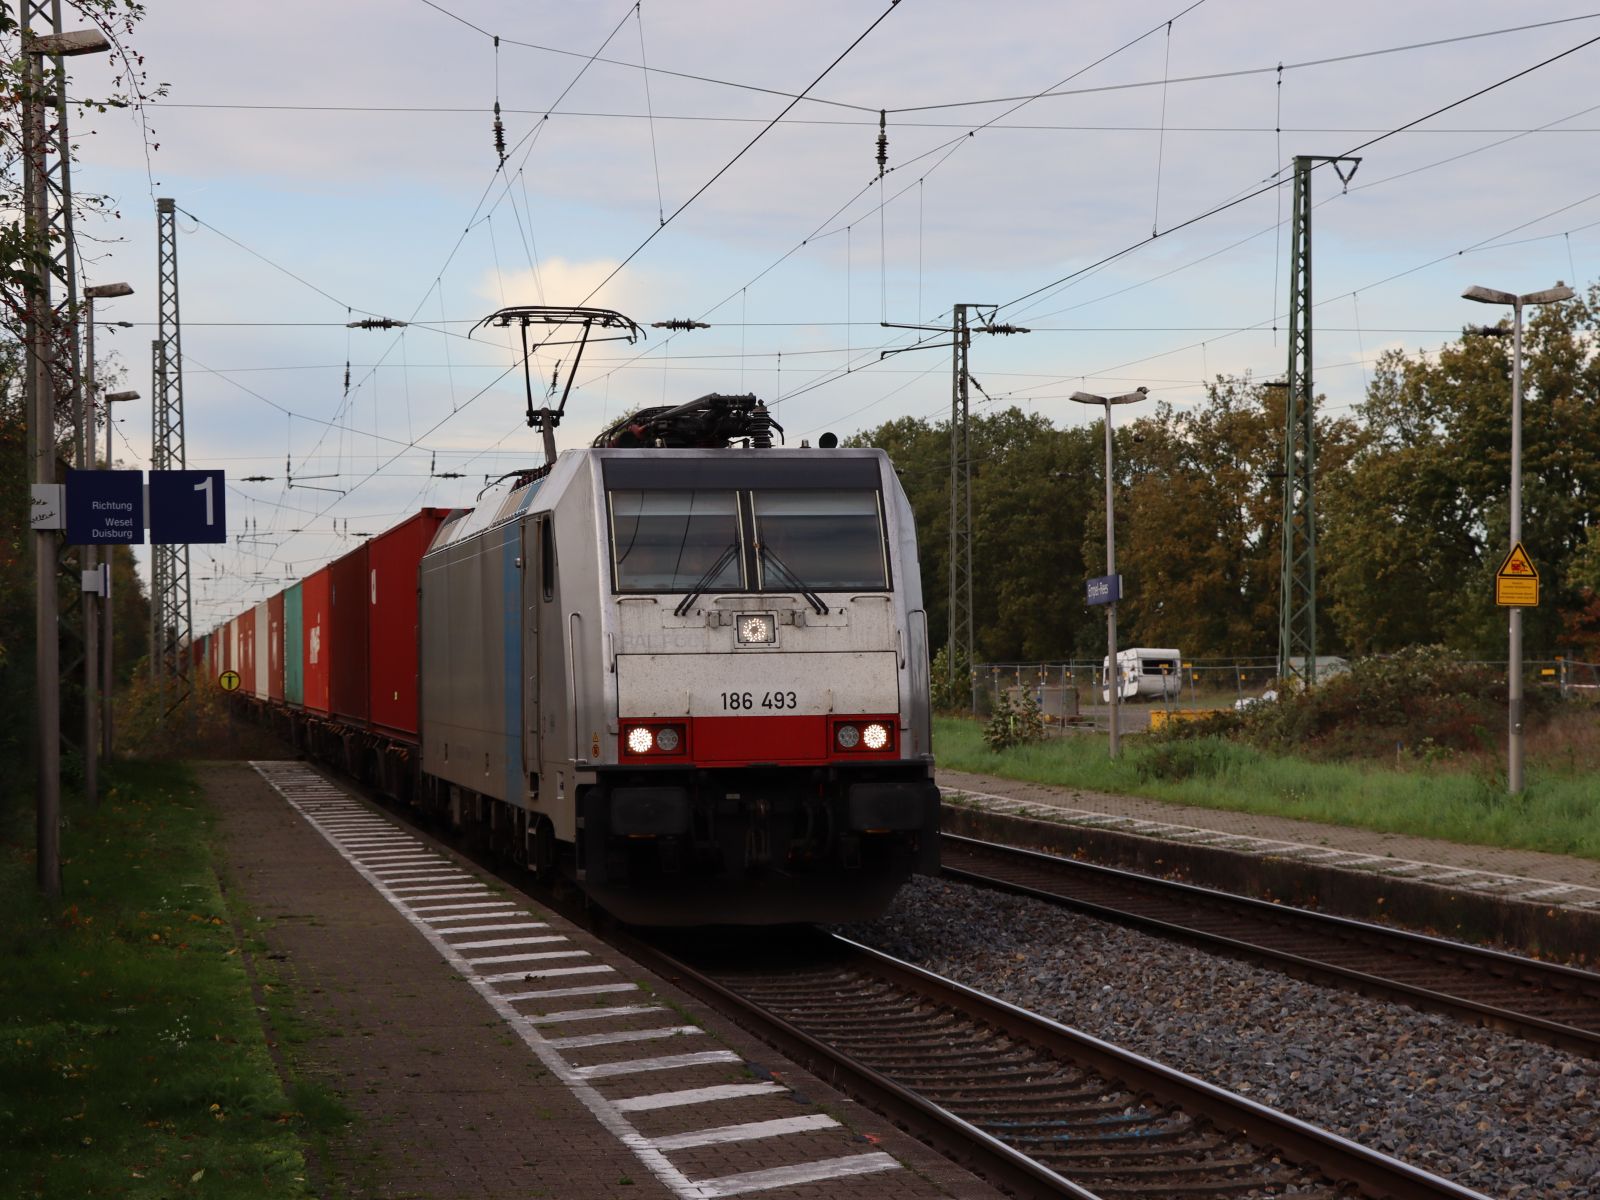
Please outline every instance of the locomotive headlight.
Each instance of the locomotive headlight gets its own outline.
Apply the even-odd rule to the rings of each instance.
[[[663,727],[655,732],[655,746],[660,752],[669,754],[675,752],[680,744],[680,735],[674,727]]]
[[[867,749],[875,751],[882,750],[889,744],[889,729],[881,723],[870,723],[863,728],[861,736],[863,744]]]
[[[648,727],[637,726],[629,729],[627,735],[627,747],[630,752],[636,754],[646,754],[650,752],[656,743],[656,736]]]
[[[855,725],[848,724],[837,726],[836,733],[837,744],[843,749],[848,750],[854,749],[860,741],[860,732]]]
[[[775,640],[775,620],[771,614],[741,614],[737,619],[736,633],[737,641],[741,644],[772,644]]]

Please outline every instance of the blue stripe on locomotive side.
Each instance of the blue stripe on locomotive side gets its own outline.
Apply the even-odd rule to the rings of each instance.
[[[521,568],[519,564],[522,524],[521,519],[507,522],[502,528],[501,567],[503,630],[503,666],[506,802],[520,807],[523,802],[525,773],[522,762],[522,631],[523,625]]]

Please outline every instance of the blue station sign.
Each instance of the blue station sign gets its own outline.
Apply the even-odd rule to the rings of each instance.
[[[71,469],[67,472],[66,495],[66,525],[67,543],[76,545],[139,544],[144,541],[144,512],[143,473],[137,470],[83,470]]]
[[[227,542],[224,471],[188,470],[151,471],[149,478],[150,536],[151,544],[190,544]]]
[[[1120,600],[1122,591],[1120,574],[1090,578],[1086,584],[1087,601],[1090,605],[1113,603]]]

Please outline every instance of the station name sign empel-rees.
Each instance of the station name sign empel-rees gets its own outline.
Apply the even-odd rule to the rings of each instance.
[[[1121,574],[1089,578],[1086,582],[1086,600],[1089,605],[1114,603],[1121,598]]]
[[[151,544],[225,543],[226,539],[225,478],[223,471],[181,470],[150,472],[147,489],[143,472],[135,470],[68,470],[65,488],[65,528],[69,545],[143,544],[147,525]]]

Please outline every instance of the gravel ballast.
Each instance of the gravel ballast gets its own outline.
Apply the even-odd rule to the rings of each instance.
[[[883,920],[840,930],[858,941],[1122,1046],[1496,1197],[1600,1200],[1600,1063],[1444,1017],[1305,982],[1031,900],[944,881],[918,879],[906,887]]]

